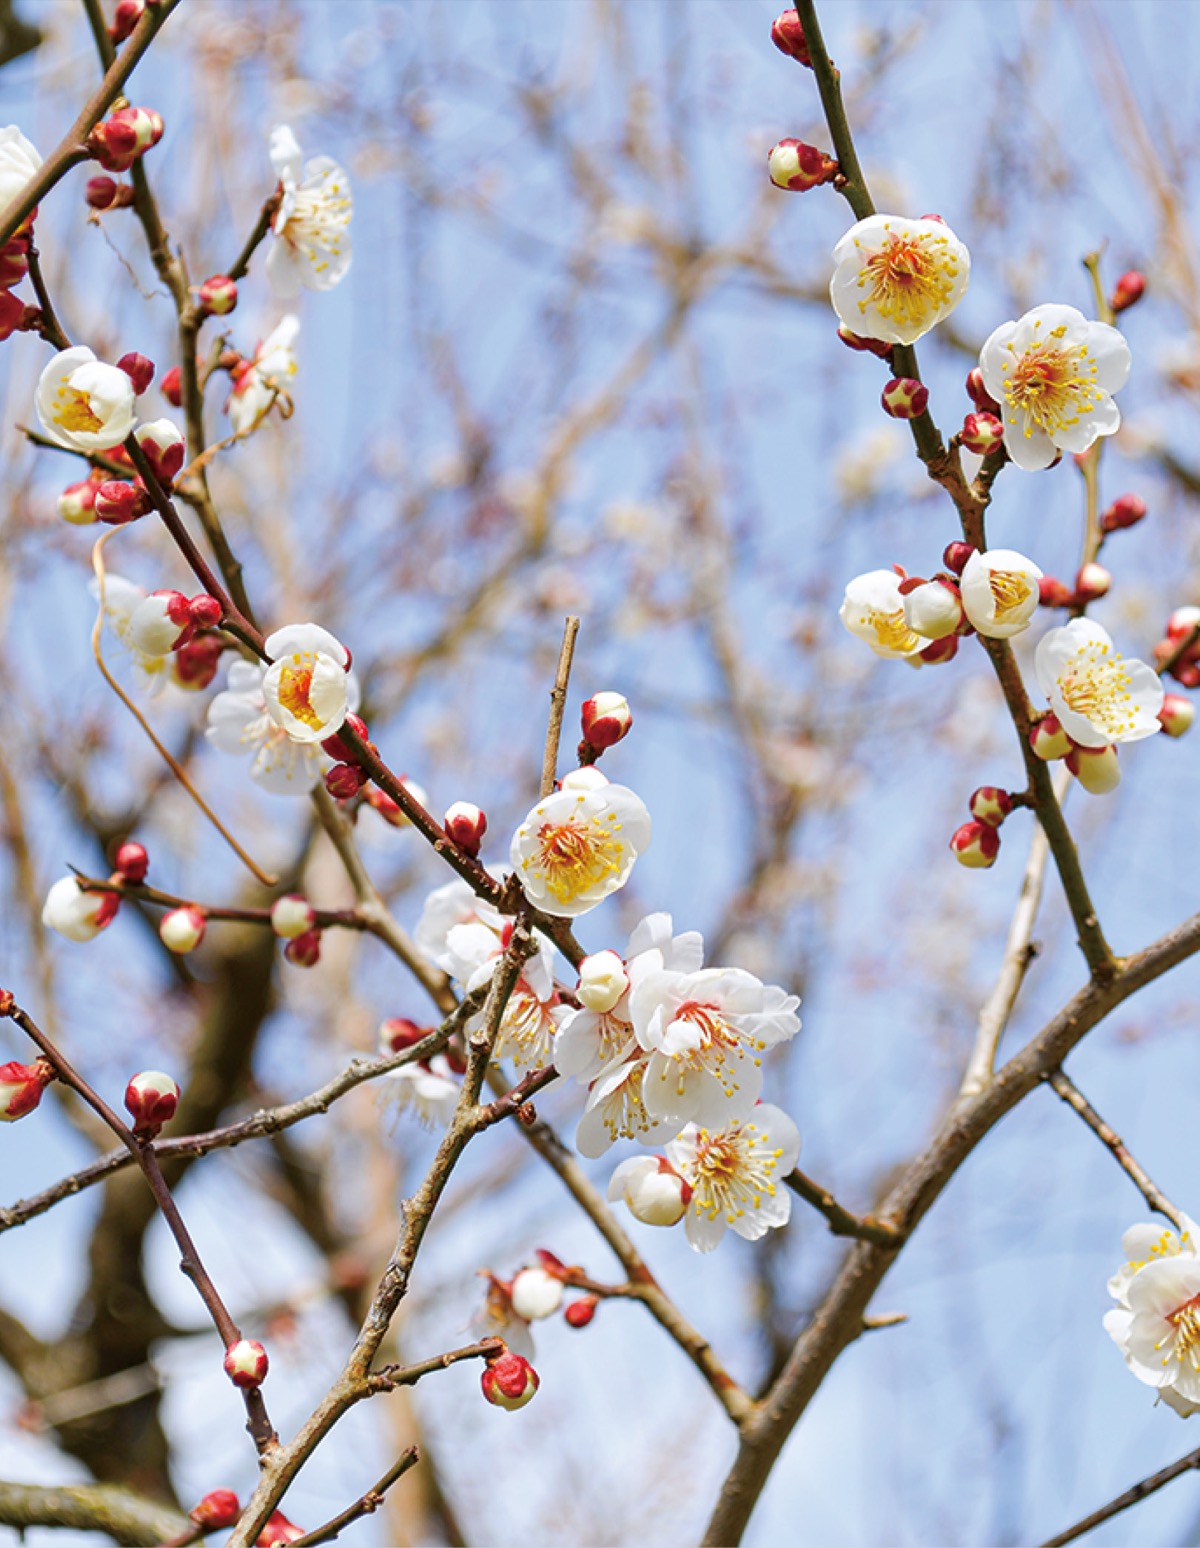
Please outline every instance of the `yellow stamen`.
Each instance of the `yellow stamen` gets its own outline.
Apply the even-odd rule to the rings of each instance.
[[[870,297],[859,302],[860,313],[864,314],[871,305],[885,318],[904,329],[924,325],[950,302],[959,270],[957,260],[947,236],[930,233],[903,236],[888,232],[883,248],[867,257],[857,281],[860,288],[870,287]]]
[[[293,664],[283,664],[280,673],[278,695],[281,706],[305,724],[318,730],[323,724],[311,705],[310,696],[313,672],[305,657],[296,654],[293,658]]]

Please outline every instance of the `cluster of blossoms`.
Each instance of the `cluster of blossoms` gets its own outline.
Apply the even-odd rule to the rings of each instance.
[[[1184,1217],[1179,1232],[1146,1223],[1133,1226],[1122,1238],[1127,1261],[1107,1284],[1116,1306],[1104,1316],[1104,1326],[1122,1353],[1130,1372],[1141,1382],[1156,1389],[1161,1399],[1184,1418],[1200,1411],[1200,1257],[1196,1224]]]

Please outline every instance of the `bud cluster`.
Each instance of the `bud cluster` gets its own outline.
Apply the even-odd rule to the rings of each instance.
[[[1105,794],[1116,788],[1121,777],[1116,745],[1093,747],[1077,744],[1067,733],[1056,715],[1048,712],[1034,724],[1029,733],[1029,741],[1034,754],[1044,761],[1063,760],[1082,788],[1092,794]]]
[[[1188,605],[1175,609],[1167,620],[1164,638],[1154,646],[1155,660],[1161,670],[1166,672],[1184,687],[1189,689],[1200,687],[1200,607]]]
[[[989,868],[994,864],[999,852],[1000,842],[999,828],[1016,804],[1010,793],[999,787],[981,786],[974,791],[968,801],[971,820],[958,828],[950,838],[950,847],[958,862],[967,868]]]
[[[126,107],[117,110],[94,128],[88,138],[87,147],[92,156],[106,171],[120,173],[128,170],[136,160],[160,141],[164,129],[163,120],[155,110],[142,107]]]

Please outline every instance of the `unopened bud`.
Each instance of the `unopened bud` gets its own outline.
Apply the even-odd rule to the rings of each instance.
[[[1195,715],[1195,708],[1193,702],[1184,696],[1166,692],[1158,718],[1163,729],[1170,737],[1181,737],[1191,728]]]
[[[969,371],[965,384],[967,393],[978,410],[1000,417],[1001,413],[1000,406],[987,390],[981,369],[977,367]]]
[[[839,172],[838,164],[816,147],[794,139],[784,139],[776,144],[768,154],[769,177],[775,186],[790,191],[805,191],[831,181]]]
[[[230,1489],[215,1489],[206,1494],[189,1513],[190,1519],[206,1531],[217,1531],[233,1526],[242,1512],[237,1494]]]
[[[6,289],[16,285],[26,276],[28,269],[29,240],[28,235],[20,235],[12,238],[0,248],[0,286]]]
[[[315,966],[319,962],[321,945],[321,931],[315,928],[288,940],[284,950],[284,957],[294,965],[307,968]]]
[[[514,1275],[510,1294],[513,1308],[517,1315],[527,1321],[538,1320],[552,1315],[558,1310],[563,1298],[563,1288],[562,1281],[542,1268],[526,1268]]]
[[[99,485],[95,496],[94,511],[99,520],[113,526],[120,526],[141,518],[151,509],[151,502],[143,486],[122,480],[109,479]]]
[[[609,1201],[623,1201],[635,1219],[650,1226],[669,1227],[678,1223],[686,1213],[692,1197],[692,1188],[663,1156],[630,1158],[616,1167],[609,1184],[608,1195]]]
[[[356,763],[356,753],[336,734],[323,740],[321,746],[324,752],[340,764],[352,765]],[[356,714],[351,713],[346,716],[344,724],[352,730],[360,739],[369,744],[369,732],[366,723]]]
[[[152,656],[165,656],[191,635],[194,629],[190,614],[188,600],[182,593],[172,590],[161,590],[149,594],[139,603],[130,616],[128,627],[130,640],[136,648]]]
[[[379,1042],[382,1053],[399,1053],[421,1041],[432,1029],[427,1027],[423,1028],[410,1019],[402,1017],[392,1017],[384,1020],[379,1027]]]
[[[796,9],[789,9],[781,13],[771,25],[771,40],[780,51],[811,69],[811,58],[800,18]]]
[[[1074,744],[1055,715],[1047,714],[1032,727],[1029,733],[1030,746],[1035,755],[1044,761],[1053,761],[1064,758],[1069,754]]]
[[[957,587],[936,580],[922,583],[905,592],[902,587],[905,618],[909,628],[924,639],[940,640],[957,632],[964,618],[960,596]]]
[[[101,166],[111,172],[125,172],[139,156],[158,142],[163,132],[163,120],[154,110],[141,107],[127,107],[116,111],[110,117],[94,127],[87,141],[88,149]]]
[[[27,310],[26,303],[19,297],[6,290],[0,290],[0,342],[9,338],[13,332],[20,330]]]
[[[489,1359],[481,1378],[482,1391],[488,1402],[509,1411],[514,1411],[523,1407],[534,1397],[540,1383],[538,1375],[528,1360],[507,1350],[502,1355]]]
[[[94,524],[98,519],[95,510],[96,494],[99,487],[95,480],[90,478],[71,485],[64,489],[58,498],[57,505],[58,514],[66,521],[74,525],[83,525]]]
[[[178,408],[182,405],[181,369],[176,365],[166,372],[160,382],[160,388],[169,403]]]
[[[1074,600],[1074,594],[1061,580],[1049,575],[1043,575],[1039,581],[1039,604],[1048,607],[1063,607],[1071,605]]]
[[[227,315],[236,308],[238,297],[237,283],[228,275],[215,275],[206,280],[199,288],[198,299],[203,310],[210,315]]]
[[[1066,765],[1082,787],[1090,793],[1099,794],[1108,793],[1120,783],[1121,774],[1116,747],[1110,745],[1099,748],[1075,746],[1066,757]]]
[[[984,786],[976,789],[969,799],[968,806],[973,818],[989,824],[998,828],[1013,809],[1012,799],[1008,792],[998,787]]]
[[[483,811],[472,803],[460,801],[452,804],[445,813],[443,827],[460,850],[473,858],[478,856],[487,827],[487,819]]]
[[[976,550],[973,545],[960,541],[953,541],[947,545],[943,553],[943,562],[949,570],[956,574],[961,574],[971,556]]]
[[[118,0],[112,23],[109,28],[109,35],[113,43],[119,44],[129,37],[144,12],[146,0]]]
[[[134,191],[130,185],[119,183],[110,177],[102,175],[88,179],[85,190],[85,200],[92,209],[99,211],[132,206]]]
[[[147,390],[155,375],[155,365],[148,357],[136,352],[130,352],[121,357],[116,363],[117,367],[126,373],[132,383],[135,396],[139,396]]]
[[[1111,573],[1103,566],[1095,562],[1089,562],[1081,567],[1076,578],[1075,599],[1078,603],[1086,603],[1097,599],[1108,592],[1112,583]]]
[[[838,338],[849,348],[857,352],[867,352],[883,359],[889,359],[893,352],[894,345],[885,341],[858,335],[843,325],[837,329]]]
[[[579,982],[576,993],[581,1004],[588,1010],[602,1014],[612,1010],[631,986],[623,959],[613,950],[605,950],[585,957],[579,967]]]
[[[292,940],[312,930],[316,917],[315,912],[305,896],[298,894],[288,894],[276,900],[271,907],[270,916],[271,928],[276,936],[286,940]]]
[[[365,771],[355,764],[340,763],[325,772],[324,781],[327,790],[337,800],[344,801],[353,798],[367,781],[369,777]]]
[[[306,1535],[304,1530],[290,1521],[281,1511],[276,1510],[271,1515],[255,1542],[255,1548],[280,1548],[284,1545],[291,1543]]]
[[[163,1126],[176,1114],[181,1089],[171,1076],[161,1071],[146,1071],[135,1075],[130,1081],[124,1094],[124,1104],[134,1120],[134,1134],[141,1139],[154,1138]]]
[[[969,868],[989,868],[995,863],[1000,845],[1000,836],[996,828],[988,822],[973,821],[960,826],[951,837],[949,846],[959,863]]]
[[[590,1295],[574,1300],[564,1308],[564,1320],[573,1328],[580,1329],[590,1324],[593,1320],[599,1303],[597,1296]]]
[[[202,690],[211,683],[217,672],[224,644],[217,635],[202,635],[193,638],[178,647],[172,656],[171,667],[172,680],[180,687],[190,691]]]
[[[1120,313],[1139,301],[1145,292],[1146,282],[1144,275],[1140,271],[1132,270],[1124,273],[1118,279],[1109,300],[1109,306],[1114,313]]]
[[[200,945],[206,932],[206,917],[200,909],[192,905],[186,905],[170,911],[163,916],[159,925],[159,937],[171,952],[182,955],[189,953]]]
[[[198,628],[214,628],[220,623],[224,615],[221,603],[215,598],[206,593],[199,593],[188,600],[188,610],[191,621]]]
[[[138,886],[144,881],[148,871],[149,861],[148,852],[142,844],[135,841],[125,841],[118,848],[114,858],[115,870],[125,882]]]
[[[1147,513],[1146,501],[1136,494],[1126,493],[1114,500],[1101,517],[1101,527],[1105,533],[1134,526],[1142,520]]]
[[[225,1372],[234,1385],[242,1389],[258,1388],[267,1376],[269,1362],[266,1350],[259,1341],[242,1338],[227,1347],[223,1363]]]
[[[881,403],[886,413],[892,417],[905,420],[917,418],[926,411],[929,396],[927,387],[916,378],[893,378],[886,385],[881,395]]]
[[[1003,446],[1003,423],[993,414],[986,411],[979,411],[965,416],[960,438],[961,444],[970,451],[982,456],[993,454]]]
[[[53,1067],[43,1058],[30,1065],[26,1065],[16,1061],[0,1064],[0,1121],[9,1122],[18,1120],[37,1108],[45,1088],[56,1077]]]
[[[599,752],[617,743],[627,735],[632,725],[632,713],[624,696],[614,691],[606,691],[594,695],[582,704],[581,721],[583,739],[592,748]]]
[[[135,437],[159,481],[169,488],[182,467],[185,454],[185,438],[177,426],[169,419],[164,418],[138,426],[135,432]]]

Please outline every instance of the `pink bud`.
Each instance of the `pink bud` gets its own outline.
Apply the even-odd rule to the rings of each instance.
[[[951,634],[931,643],[917,652],[917,659],[927,665],[938,665],[945,664],[954,659],[959,650],[959,637],[955,634]]]
[[[160,387],[164,395],[172,406],[179,407],[182,403],[181,369],[176,365],[166,372],[160,383]]]
[[[943,562],[949,570],[956,574],[961,574],[968,560],[976,550],[973,545],[960,541],[955,541],[948,544],[943,553]]]
[[[112,24],[109,29],[109,36],[114,43],[119,44],[129,37],[144,11],[146,0],[118,0]]]
[[[139,885],[144,881],[148,871],[149,859],[147,850],[143,845],[135,841],[126,841],[118,847],[115,857],[115,868],[121,879],[130,884]]]
[[[789,191],[805,191],[831,181],[840,171],[838,164],[817,148],[795,139],[784,139],[776,144],[768,154],[769,177],[775,186]]]
[[[1090,562],[1081,567],[1076,578],[1075,595],[1076,602],[1083,603],[1095,600],[1107,593],[1112,585],[1112,576],[1106,568],[1095,562]]]
[[[973,821],[963,825],[955,831],[950,840],[950,847],[959,863],[969,868],[988,868],[994,864],[1000,845],[1000,836],[996,828],[987,822]]]
[[[1189,699],[1175,693],[1166,693],[1158,718],[1166,734],[1173,737],[1180,737],[1189,730],[1194,720],[1195,710],[1193,702]]]
[[[883,359],[891,358],[894,346],[889,342],[857,335],[841,324],[837,331],[839,339],[849,348],[857,352],[867,352]]]
[[[94,210],[101,211],[132,206],[134,193],[131,185],[120,183],[107,176],[97,176],[88,180],[85,190],[85,198],[88,205]]]
[[[98,486],[94,502],[94,510],[98,520],[114,526],[124,525],[142,517],[152,508],[149,497],[142,485],[110,478]]]
[[[276,936],[288,940],[292,940],[305,934],[313,929],[316,915],[308,899],[299,894],[290,894],[277,899],[272,905],[270,914],[271,928]]]
[[[978,410],[997,416],[1001,414],[1000,406],[987,390],[981,369],[977,367],[969,371],[966,381],[966,391]]]
[[[292,1542],[305,1535],[304,1530],[294,1524],[277,1509],[271,1515],[256,1541],[255,1548],[277,1548]]]
[[[267,1374],[269,1361],[265,1348],[258,1341],[242,1338],[227,1347],[223,1363],[225,1372],[236,1387],[250,1389],[260,1387]]]
[[[1167,638],[1173,642],[1178,642],[1190,636],[1200,623],[1200,607],[1186,605],[1172,611],[1167,621],[1166,628]]]
[[[1014,807],[1010,794],[999,787],[983,786],[975,790],[969,799],[968,806],[973,818],[998,828]]]
[[[1191,689],[1200,687],[1200,667],[1194,663],[1186,660],[1182,660],[1171,668],[1171,674],[1181,686]]]
[[[1076,746],[1067,755],[1065,761],[1068,768],[1084,789],[1093,794],[1108,793],[1119,784],[1121,776],[1116,747],[1111,745],[1099,748]]]
[[[237,283],[227,275],[215,275],[206,280],[199,288],[198,299],[201,307],[207,314],[223,316],[231,313],[236,307],[238,299]]]
[[[99,486],[94,479],[89,478],[69,486],[58,497],[57,506],[58,514],[66,521],[75,525],[84,525],[96,523],[95,503],[97,491]]]
[[[885,412],[891,416],[900,419],[915,419],[926,411],[928,400],[928,389],[916,378],[893,378],[886,385],[881,396],[881,402]]]
[[[469,802],[455,802],[446,811],[443,824],[445,830],[460,850],[473,858],[478,856],[487,827],[487,818],[481,809]]]
[[[382,1022],[379,1031],[379,1038],[381,1050],[386,1053],[398,1053],[412,1046],[423,1039],[432,1029],[428,1027],[422,1028],[409,1018],[393,1017]]]
[[[974,453],[985,456],[995,453],[1003,446],[1003,424],[995,415],[984,410],[966,415],[960,437],[961,444]]]
[[[201,592],[188,601],[188,611],[190,619],[197,628],[212,628],[219,625],[224,615],[222,605],[216,598]]]
[[[133,386],[135,395],[139,396],[146,391],[154,377],[156,368],[153,362],[143,355],[135,352],[130,352],[121,357],[115,364],[128,375]]]
[[[190,1519],[206,1531],[222,1530],[235,1524],[241,1512],[238,1496],[230,1489],[215,1489],[206,1494],[189,1513]]]
[[[351,765],[356,763],[356,753],[336,734],[321,742],[322,750],[341,764]],[[369,732],[366,723],[356,714],[351,713],[346,716],[345,723],[360,739],[369,744]]]
[[[191,904],[168,911],[160,920],[159,931],[160,938],[170,951],[180,955],[189,953],[200,945],[206,932],[206,917],[200,909]]]
[[[194,691],[201,690],[210,684],[217,672],[220,656],[224,648],[224,642],[216,635],[197,636],[181,645],[172,656],[171,671],[172,679],[179,687]]]
[[[1039,582],[1039,605],[1050,607],[1063,607],[1071,605],[1074,600],[1073,592],[1061,581],[1051,575],[1043,575]]]
[[[588,1295],[573,1301],[564,1308],[564,1320],[573,1328],[580,1329],[590,1324],[594,1318],[599,1301],[597,1296]]]
[[[369,778],[365,771],[356,765],[340,763],[325,772],[324,781],[326,788],[335,799],[343,801],[348,800],[356,795]]]
[[[1118,278],[1109,301],[1109,306],[1114,313],[1120,313],[1140,300],[1145,291],[1146,285],[1145,277],[1140,271],[1132,270],[1124,273]]]
[[[315,928],[289,940],[284,949],[284,957],[294,965],[307,968],[317,965],[320,957],[321,931]]]
[[[141,1139],[152,1139],[176,1113],[180,1095],[180,1086],[168,1075],[159,1071],[144,1071],[134,1076],[127,1086],[124,1097],[124,1105],[134,1119],[134,1134]]]
[[[16,285],[25,277],[28,271],[29,238],[26,234],[12,237],[0,250],[0,287],[8,288]]]
[[[1044,761],[1052,761],[1066,757],[1075,744],[1064,730],[1057,717],[1052,714],[1047,714],[1032,727],[1029,733],[1030,746],[1035,755]]]
[[[182,467],[185,454],[185,439],[179,428],[168,419],[164,418],[138,426],[134,433],[137,441],[159,481],[169,488]]]
[[[8,339],[15,331],[19,331],[26,311],[26,303],[7,290],[0,290],[0,342]]]
[[[127,107],[115,111],[110,117],[94,127],[87,141],[88,149],[101,166],[111,172],[125,172],[139,156],[158,142],[163,132],[163,120],[154,110],[141,107]]]
[[[811,58],[798,13],[794,8],[781,13],[771,25],[771,40],[780,51],[811,69]]]
[[[15,1061],[0,1064],[0,1121],[15,1121],[33,1111],[39,1105],[45,1086],[55,1079],[55,1072],[47,1060],[40,1059],[30,1066]]]
[[[1102,529],[1107,532],[1134,526],[1144,518],[1147,512],[1146,502],[1139,495],[1128,493],[1119,497],[1110,505],[1101,518]]]
[[[502,1355],[489,1359],[481,1378],[483,1394],[488,1402],[509,1411],[514,1411],[526,1405],[534,1396],[540,1383],[538,1375],[527,1359],[506,1349]]]
[[[582,706],[581,719],[583,738],[591,748],[601,751],[617,743],[627,735],[632,725],[632,713],[624,696],[611,690],[592,695]]]

